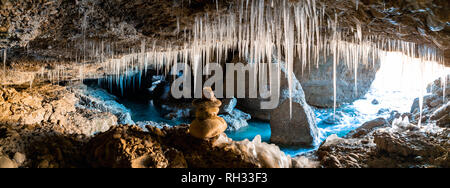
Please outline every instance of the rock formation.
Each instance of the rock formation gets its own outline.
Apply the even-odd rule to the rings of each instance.
[[[322,13],[316,20],[298,16],[305,10],[301,7],[279,14],[282,10],[272,11],[281,1],[248,1],[251,8],[242,20],[237,16],[227,18],[228,12],[237,10],[239,0],[200,0],[180,1],[154,0],[144,1],[100,0],[48,0],[32,1],[0,0],[0,167],[33,167],[48,168],[71,167],[192,167],[196,168],[215,167],[317,167],[316,163],[305,156],[293,158],[284,154],[278,146],[261,142],[261,137],[236,143],[223,134],[229,122],[230,131],[244,126],[249,118],[271,121],[272,142],[280,145],[309,147],[318,144],[318,130],[311,106],[333,107],[332,62],[337,60],[337,105],[352,102],[366,93],[378,68],[378,62],[358,67],[357,92],[353,70],[340,61],[353,56],[338,51],[344,49],[334,43],[351,43],[365,49],[367,44],[380,50],[401,51],[410,56],[437,57],[440,63],[450,65],[450,18],[448,13],[449,1],[396,1],[364,0],[351,1],[313,0],[316,10],[307,13]],[[138,127],[118,124],[134,124],[128,111],[104,90],[94,91],[78,85],[86,79],[105,79],[119,93],[131,85],[140,84],[142,73],[154,68],[147,80],[155,74],[167,73],[170,64],[181,62],[192,64],[211,62],[228,63],[229,56],[247,58],[247,62],[271,61],[274,50],[280,60],[295,64],[292,94],[288,93],[286,70],[283,69],[280,105],[274,110],[260,110],[259,99],[238,99],[238,111],[233,103],[219,113],[220,102],[211,95],[193,103],[197,108],[196,118],[190,126],[182,125],[171,128],[153,122],[139,122],[140,127],[150,123],[160,128],[147,126],[147,133]],[[448,128],[450,124],[450,85],[445,91],[440,80],[429,86],[430,95],[424,97],[424,108],[420,111],[419,98],[414,102],[410,113],[400,114],[394,112],[389,120],[378,119],[364,124],[344,138],[329,137],[316,153],[322,167],[449,167]],[[186,103],[173,104],[161,99],[159,106],[171,112],[164,115],[168,119],[192,117],[191,106]],[[325,56],[316,68],[312,62],[302,70],[298,60],[310,62],[310,56]],[[249,15],[263,8],[274,14],[261,16]],[[155,95],[167,96],[168,92],[165,87],[158,87]],[[316,50],[323,44],[329,52],[325,55]],[[370,52],[362,50],[364,59],[370,60]],[[183,49],[196,51],[185,56]],[[270,23],[265,21],[275,17],[280,18]],[[294,0],[286,0],[287,3],[298,3]],[[316,21],[323,25],[314,27]],[[145,87],[154,87],[148,82]],[[233,36],[232,40],[223,36]],[[293,15],[282,18],[288,13]]]
[[[175,150],[173,150],[175,158],[169,161],[166,157],[165,153],[168,153],[172,151],[164,151],[159,143],[155,140],[149,134],[145,133],[139,128],[135,126],[128,127],[126,126],[121,126],[114,128],[107,132],[98,135],[90,141],[87,145],[88,156],[90,163],[93,167],[131,168],[159,168],[176,167],[182,165],[179,167],[186,167],[186,161],[177,161],[174,159],[180,154]],[[180,164],[175,164],[179,162]]]
[[[79,100],[74,93],[70,92],[67,88],[59,86],[45,84],[43,85],[37,85],[31,88],[26,87],[24,88],[18,87],[18,89],[10,88],[4,88],[0,89],[0,109],[2,109],[0,113],[0,121],[4,124],[11,124],[28,125],[32,126],[45,124],[46,126],[53,127],[57,130],[69,133],[74,133],[90,135],[100,131],[104,131],[108,130],[110,126],[117,124],[117,117],[106,111],[93,113],[94,110],[86,106],[78,106]]]
[[[286,63],[282,61],[280,63],[281,67],[280,92],[280,96],[278,106],[274,109],[261,109],[261,101],[267,101],[260,96],[256,98],[251,98],[247,97],[238,99],[238,108],[242,109],[245,112],[250,114],[252,118],[265,121],[269,121],[271,126],[271,142],[274,143],[286,146],[303,147],[310,147],[318,143],[318,130],[315,119],[316,118],[313,109],[308,104],[305,99],[305,94],[301,84],[294,75],[293,80],[292,95],[292,112],[290,106],[288,78]],[[234,58],[231,63],[242,62],[239,58]],[[246,93],[250,93],[248,87],[246,87]],[[249,85],[247,78],[245,86]]]
[[[445,103],[424,113],[423,123],[420,128],[415,120],[413,125],[408,120],[408,116],[420,117],[418,113],[414,114],[400,114],[393,112],[392,120],[388,121],[381,118],[365,123],[359,128],[351,132],[345,138],[339,138],[335,135],[329,137],[320,147],[317,152],[322,167],[331,168],[407,168],[415,167],[424,168],[437,168],[441,167],[448,168],[450,164],[450,158],[447,156],[450,149],[448,142],[449,131],[447,126],[442,126],[439,122],[432,118],[428,119],[429,114],[440,114],[441,110],[445,108]]]
[[[238,130],[241,128],[248,126],[248,122],[247,121],[251,119],[251,115],[244,112],[236,108],[235,108],[237,104],[237,100],[236,98],[233,98],[229,99],[224,99],[222,100],[222,104],[223,104],[220,110],[219,115],[221,117],[225,120],[228,125],[228,126],[227,130],[234,131]]]
[[[280,105],[275,109],[270,112],[271,138],[271,142],[288,146],[305,147],[311,147],[318,143],[318,129],[316,123],[314,111],[312,109],[306,102],[304,92],[300,83],[294,76],[293,81],[293,90],[290,96],[289,91],[287,87],[287,76],[285,68],[281,67],[283,71],[281,85],[281,94]],[[292,108],[289,107],[291,103],[289,96],[292,100]]]
[[[0,168],[17,168],[17,164],[13,161],[7,157],[5,156],[0,156]]]
[[[191,123],[190,128],[190,134],[195,137],[201,139],[207,139],[215,137],[221,134],[227,129],[227,125],[224,119],[218,116],[220,110],[219,108],[222,104],[220,100],[216,99],[213,92],[211,88],[203,88],[203,95],[201,99],[194,100],[193,104],[196,109],[196,119]]]
[[[450,88],[450,75],[445,76],[447,80],[445,86],[440,82],[443,80],[439,79],[435,80],[434,82],[429,84],[428,90],[431,94],[423,97],[423,101],[422,118],[421,123],[428,123],[433,122],[442,127],[446,127],[450,126]],[[409,120],[415,123],[418,123],[420,118],[420,111],[419,98],[415,99],[411,108],[411,112],[412,116]]]
[[[376,129],[383,127],[389,127],[390,125],[388,121],[383,118],[379,118],[365,123],[356,129],[350,132],[346,137],[353,138],[358,138],[362,136],[366,135]]]
[[[218,115],[223,118],[228,125],[228,126],[227,130],[234,131],[238,130],[249,125],[247,121],[251,119],[251,116],[248,114],[237,109],[233,109],[230,113]]]
[[[303,157],[292,158],[282,152],[278,146],[261,142],[260,137],[255,138],[252,142],[247,140],[238,142],[233,141],[222,134],[214,140],[210,139],[205,140],[192,137],[189,133],[189,125],[182,125],[174,127],[165,127],[161,129],[153,126],[147,126],[147,132],[136,126],[121,125],[113,127],[109,130],[91,137],[85,137],[81,135],[71,135],[51,134],[43,130],[28,130],[0,125],[0,134],[6,131],[8,135],[0,135],[0,151],[7,155],[0,155],[0,167],[10,167],[15,168],[19,167],[60,168],[110,167],[117,168],[239,168],[266,168],[317,167],[317,162]],[[19,151],[25,153],[26,157],[21,155]]]
[[[294,72],[301,84],[305,93],[307,103],[310,105],[323,108],[332,108],[334,104],[333,69],[333,55],[329,55],[325,57],[327,58],[321,57],[318,67],[312,65],[303,69],[300,61],[295,63]],[[338,107],[342,104],[354,102],[356,100],[364,96],[369,90],[375,78],[375,76],[380,67],[380,63],[379,59],[373,64],[358,66],[357,73],[357,85],[355,85],[355,70],[345,63],[343,59],[341,59],[337,65],[337,98],[336,102]]]

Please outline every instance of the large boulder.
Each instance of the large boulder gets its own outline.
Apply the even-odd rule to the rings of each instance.
[[[326,168],[401,168],[424,167],[448,167],[450,163],[450,159],[448,156],[448,132],[430,133],[426,133],[422,131],[409,131],[402,129],[399,131],[394,128],[375,128],[375,130],[361,135],[357,138],[353,137],[339,138],[335,135],[330,136],[320,147],[317,152],[318,157],[322,166]]]
[[[446,76],[446,79],[444,76],[444,80],[441,78],[434,81],[427,86],[427,92],[431,93],[435,95],[441,96],[441,97],[445,95],[446,97],[450,97],[450,74]],[[444,85],[442,82],[443,81],[445,81],[445,88]],[[445,90],[445,94],[444,92]]]
[[[254,99],[247,98],[243,99],[238,99],[238,108],[245,112],[250,114],[253,119],[255,119],[263,121],[270,121],[271,118],[270,113],[271,110],[267,110],[261,109],[261,101],[264,101],[261,99]]]
[[[290,105],[288,100],[286,100],[276,109],[271,113],[271,122],[270,120],[271,128],[271,142],[276,143],[281,145],[292,146],[313,146],[318,135],[318,130],[313,119],[309,117],[315,117],[311,115],[313,113],[311,109],[306,108],[299,103],[292,103],[292,111],[293,117],[291,118],[289,117]]]
[[[289,91],[287,77],[288,79],[287,71],[283,65],[281,78],[287,78],[285,79],[281,79],[281,94],[280,105],[275,109],[270,112],[271,138],[271,142],[282,145],[291,146],[310,147],[318,143],[318,129],[316,124],[314,111],[312,109],[307,103],[305,99],[305,94],[300,83],[294,74],[292,80],[292,92],[289,96]],[[292,108],[290,107],[292,102]]]
[[[5,156],[0,156],[0,168],[17,168],[17,164],[13,161],[7,157]]]
[[[135,126],[118,126],[112,128],[108,131],[100,134],[95,137],[87,144],[88,160],[93,167],[128,168],[165,168],[171,165],[165,155],[166,152],[161,146],[159,142],[146,133],[140,128]]]
[[[384,151],[389,153],[392,155],[396,155],[404,157],[418,157],[436,159],[442,157],[446,157],[448,152],[448,148],[445,148],[445,144],[443,145],[441,144],[446,142],[446,138],[442,138],[435,136],[430,136],[429,134],[418,132],[420,131],[400,132],[378,131],[374,134],[374,142],[377,146],[377,151]]]
[[[241,128],[248,126],[248,122],[247,121],[251,119],[251,115],[244,112],[240,110],[235,108],[237,104],[237,99],[235,98],[232,98],[228,99],[223,99],[222,102],[223,105],[220,109],[219,116],[223,118],[226,122],[228,126],[227,130],[231,131],[235,131]]]
[[[360,138],[366,135],[370,132],[374,131],[376,129],[383,127],[389,127],[390,125],[388,121],[386,119],[382,118],[377,118],[377,119],[367,122],[363,124],[358,128],[350,132],[346,137],[351,138]]]
[[[316,65],[312,65],[303,69],[301,62],[294,62],[294,71],[302,86],[305,92],[306,100],[310,105],[323,108],[329,108],[334,106],[333,68],[333,55],[327,55],[325,60],[321,56],[318,68]],[[338,106],[339,106],[345,103],[350,103],[364,96],[369,90],[375,78],[376,73],[380,67],[380,63],[378,59],[374,64],[369,63],[367,66],[361,64],[358,66],[357,89],[355,87],[355,82],[354,69],[347,66],[345,61],[342,58],[337,65],[337,99],[336,101]]]
[[[446,85],[443,84],[441,77],[428,85],[427,90],[429,94],[423,97],[423,107],[424,108],[420,109],[420,99],[416,98],[413,103],[411,109],[411,113],[412,115],[410,119],[412,123],[418,123],[419,118],[421,117],[422,123],[430,123],[435,122],[438,126],[443,127],[448,127],[450,124],[450,88],[450,74],[447,77]]]
[[[251,119],[251,115],[248,114],[237,109],[233,109],[230,113],[219,115],[219,117],[221,117],[225,120],[228,125],[228,126],[227,130],[234,131],[238,130],[241,128],[248,126],[248,122],[247,121]]]
[[[238,99],[238,108],[251,115],[252,118],[265,121],[270,121],[271,127],[271,142],[281,145],[303,147],[308,147],[312,146],[318,142],[318,129],[315,121],[316,119],[314,112],[311,107],[307,104],[302,86],[293,73],[292,96],[289,95],[289,89],[288,76],[285,62],[280,62],[281,66],[280,93],[279,105],[274,109],[261,109],[261,102],[268,101],[260,97],[254,99],[250,98]],[[235,59],[232,62],[243,62]],[[249,86],[247,79],[246,81],[246,86]],[[291,101],[292,103],[292,112],[290,107]],[[292,97],[292,102],[289,98]]]

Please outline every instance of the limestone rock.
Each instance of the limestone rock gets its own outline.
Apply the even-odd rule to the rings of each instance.
[[[13,71],[7,71],[5,76],[4,71],[1,71],[0,74],[0,84],[3,85],[20,85],[24,84],[31,85],[35,78],[35,72],[31,72]]]
[[[372,131],[364,131],[359,137],[352,137],[348,136],[344,138],[339,138],[334,135],[330,136],[319,148],[317,152],[320,162],[323,167],[332,168],[399,168],[424,167],[448,167],[450,161],[447,155],[448,151],[448,130],[441,132],[431,133],[427,133],[421,130],[411,130],[407,131],[389,127],[379,127]],[[378,124],[382,124],[381,118]]]
[[[414,156],[431,157],[436,158],[441,156],[445,154],[446,150],[438,145],[433,139],[427,138],[426,139],[427,135],[422,134],[418,132],[398,133],[393,133],[382,131],[378,131],[374,136],[374,141],[377,145],[377,149],[379,150],[388,152],[392,154],[396,154],[405,157]]]
[[[25,162],[26,158],[27,157],[23,154],[19,152],[16,152],[14,155],[14,159],[16,163],[20,165],[21,164]]]
[[[296,76],[300,82],[305,92],[306,100],[309,105],[324,108],[332,108],[334,103],[333,80],[333,54],[326,56],[326,59],[320,58],[318,68],[314,65],[303,70],[301,62],[294,62],[294,71]],[[355,78],[353,73],[354,71],[346,65],[342,58],[337,66],[337,105],[339,106],[344,103],[350,103],[364,96],[369,90],[371,85],[375,78],[375,74],[379,69],[381,65],[378,59],[374,65],[371,64],[367,66],[358,66],[358,71],[357,92],[355,88]]]
[[[437,120],[441,118],[446,115],[450,114],[450,101],[448,102],[440,107],[441,108],[436,109],[436,111],[431,115],[431,119],[433,120]]]
[[[369,140],[366,142],[365,140],[348,138],[340,138],[336,135],[330,135],[326,140],[319,148],[317,152],[319,159],[321,165],[326,168],[363,168],[369,166],[365,163],[365,159],[368,158],[369,153],[374,149],[374,144]]]
[[[316,125],[312,121],[308,121],[310,115],[310,111],[306,110],[303,106],[297,103],[293,103],[292,119],[286,117],[290,110],[289,105],[289,101],[285,101],[275,110],[271,114],[271,142],[283,145],[290,146],[304,146],[308,147],[313,145],[315,143],[318,132],[317,127],[312,127],[309,125]]]
[[[379,118],[365,123],[355,130],[351,131],[346,137],[353,138],[358,138],[366,135],[370,132],[378,128],[382,127],[386,127],[390,126],[389,122],[383,118]]]
[[[437,79],[433,82],[429,84],[428,84],[427,88],[427,92],[431,93],[435,95],[443,97],[444,96],[449,97],[450,95],[450,75],[447,75],[446,81],[444,80],[446,84],[446,85],[443,85],[442,80],[443,79]],[[444,94],[444,89],[445,88],[445,92]],[[444,87],[442,86],[446,86]]]
[[[222,99],[222,105],[219,112],[219,116],[223,118],[226,122],[228,126],[227,130],[234,131],[240,129],[240,128],[248,126],[248,125],[247,121],[251,119],[251,115],[244,112],[236,108],[235,108],[237,104],[237,100],[236,98],[232,98],[230,99]]]
[[[219,168],[254,168],[261,167],[260,163],[255,159],[251,148],[246,149],[237,145],[223,134],[222,134],[215,138],[209,139],[197,139],[189,134],[189,125],[179,125],[181,126],[169,127],[158,129],[153,127],[147,126],[150,134],[151,135],[161,141],[165,148],[174,148],[179,151],[182,152],[189,168],[208,168],[212,167]]]
[[[201,121],[199,120],[195,120],[191,123],[190,134],[195,137],[200,139],[211,138],[215,137],[219,135],[225,131],[227,127],[224,119],[219,117],[212,117]]]
[[[304,146],[309,147],[318,143],[318,129],[315,120],[315,115],[313,110],[306,102],[304,92],[300,83],[293,74],[293,84],[291,96],[292,98],[292,110],[291,112],[288,86],[287,81],[287,75],[284,66],[282,66],[283,73],[282,78],[281,87],[281,94],[280,105],[270,113],[271,137],[271,142],[283,145],[292,146]]]
[[[98,88],[91,88],[84,85],[74,85],[70,89],[75,95],[79,99],[79,103],[87,108],[93,108],[99,110],[103,112],[109,112],[117,116],[119,124],[127,124],[131,125],[136,123],[131,119],[131,112],[123,105],[117,102],[117,97],[110,94],[106,91],[102,89]]]
[[[251,115],[241,111],[237,109],[234,109],[230,112],[232,113],[220,115],[219,116],[223,118],[228,125],[228,129],[227,130],[233,131],[238,130],[241,128],[248,126],[248,122],[247,121],[251,119]]]
[[[221,106],[220,111],[219,113],[222,114],[231,114],[232,112],[235,108],[237,104],[237,100],[236,98],[233,98],[229,99],[223,99],[222,102],[223,105]]]
[[[227,128],[227,124],[224,119],[218,116],[219,111],[219,107],[222,105],[221,101],[215,98],[211,88],[205,88],[203,91],[203,98],[199,100],[194,100],[193,104],[196,108],[196,119],[191,123],[190,130],[190,134],[195,137],[201,139],[206,139],[215,137],[219,135],[224,132]]]
[[[7,157],[5,156],[0,156],[0,168],[17,168],[17,164],[13,161]]]
[[[373,105],[378,105],[379,103],[379,101],[375,99],[371,102]]]
[[[167,167],[169,163],[165,156],[160,144],[149,135],[142,131],[139,127],[133,126],[119,126],[113,128],[107,132],[100,134],[91,140],[87,145],[88,157],[90,160],[92,166],[97,167],[128,168],[163,168]]]

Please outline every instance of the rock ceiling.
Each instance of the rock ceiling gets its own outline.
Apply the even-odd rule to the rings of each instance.
[[[148,41],[149,45],[167,45],[167,40],[173,45],[179,45],[185,38],[185,31],[189,33],[196,17],[207,14],[211,17],[225,13],[237,2],[232,0],[146,0],[129,1],[117,0],[72,0],[66,1],[56,0],[23,1],[13,0],[0,0],[0,48],[24,49],[26,47],[35,51],[41,56],[52,56],[63,54],[57,50],[70,48],[77,41],[84,39],[113,42],[118,46],[117,51],[127,52],[123,49],[133,48],[140,45],[143,40]],[[436,47],[445,52],[446,64],[450,64],[450,13],[447,9],[450,5],[450,1],[440,0],[317,0],[318,5],[326,9],[326,16],[332,17],[337,14],[341,29],[352,30],[359,22],[364,35],[371,35],[393,39],[397,39]],[[269,7],[271,0],[265,0]],[[301,0],[306,2],[311,0]]]

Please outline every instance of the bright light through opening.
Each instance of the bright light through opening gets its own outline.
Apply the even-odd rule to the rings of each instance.
[[[402,113],[409,112],[414,99],[423,96],[427,94],[427,85],[437,79],[442,78],[450,74],[450,68],[446,68],[442,65],[436,62],[424,62],[417,58],[411,58],[399,52],[386,52],[385,56],[381,57],[381,67],[377,74],[370,91],[365,97],[369,100],[364,100],[355,102],[355,106],[359,106],[358,110],[360,110],[364,113],[368,114],[372,114],[381,108],[396,110]],[[366,103],[374,99],[378,100],[380,103],[377,108],[369,108]]]

